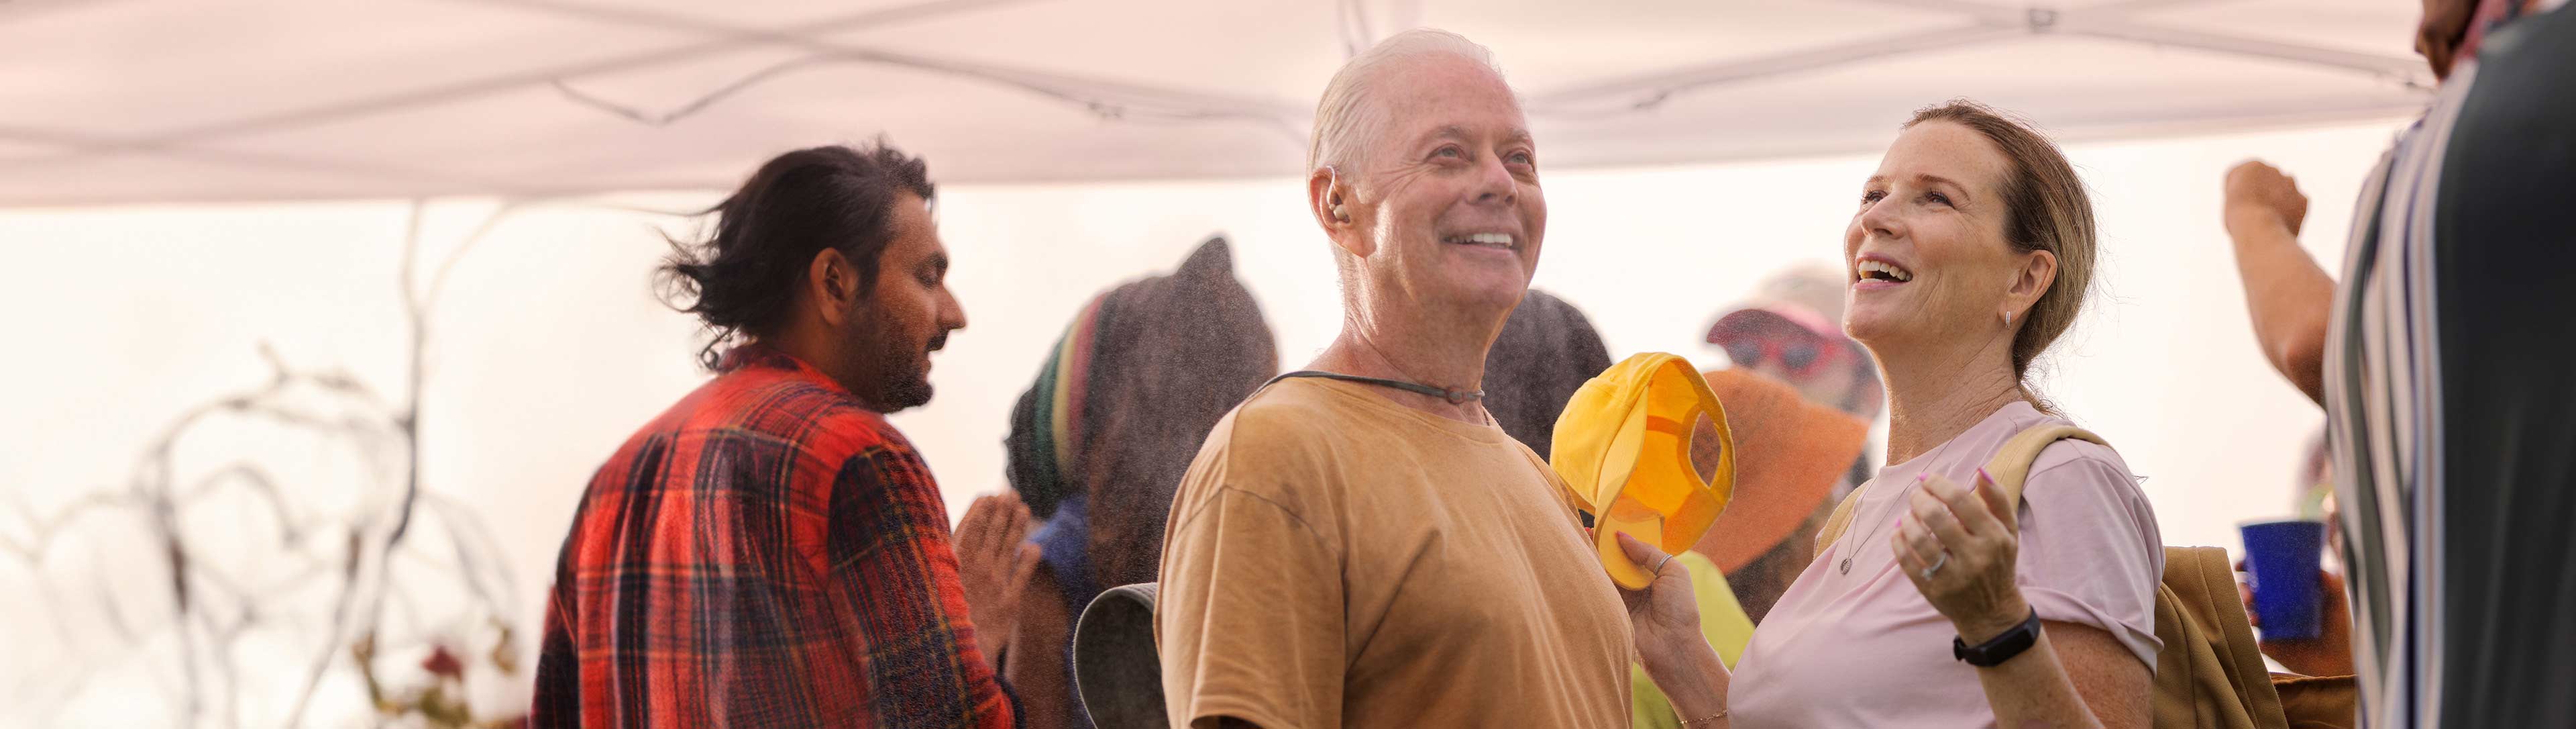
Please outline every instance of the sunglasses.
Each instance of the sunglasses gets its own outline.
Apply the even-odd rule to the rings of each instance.
[[[1801,328],[1783,322],[1775,325],[1755,325],[1728,328],[1735,331],[1712,332],[1711,339],[1724,339],[1722,346],[1735,367],[1755,367],[1765,363],[1774,363],[1792,377],[1804,378],[1816,374],[1827,364],[1840,358],[1843,349]]]

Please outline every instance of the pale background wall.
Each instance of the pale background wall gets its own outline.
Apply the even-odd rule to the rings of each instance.
[[[0,255],[10,275],[0,294],[11,352],[0,364],[0,537],[17,546],[38,540],[36,523],[90,493],[124,487],[149,439],[190,404],[267,379],[260,341],[298,369],[343,369],[390,400],[405,396],[408,347],[397,280],[408,203],[347,203],[0,211]],[[2061,347],[2048,393],[2119,447],[2156,503],[2167,543],[2234,545],[2234,522],[2285,513],[2297,449],[2322,420],[2317,410],[2266,368],[2253,345],[2218,213],[2221,173],[2238,158],[2265,155],[2297,175],[2314,200],[2304,242],[2335,267],[2356,191],[2394,122],[2211,137],[2079,145],[2071,153],[2096,193],[2107,254],[2095,307]],[[587,204],[531,207],[504,218],[456,269],[433,319],[420,428],[423,484],[478,511],[516,588],[504,595],[529,657],[555,555],[583,480],[629,431],[696,383],[694,323],[651,299],[646,279],[673,219]],[[1222,230],[1236,241],[1238,271],[1261,300],[1287,366],[1313,355],[1339,325],[1329,261],[1293,179],[1064,186],[949,187],[938,209],[971,325],[935,361],[936,402],[895,418],[933,465],[954,515],[972,494],[1000,488],[1006,411],[1075,307],[1102,287],[1171,265],[1203,235]],[[1768,272],[1800,260],[1832,261],[1872,156],[1731,165],[1549,173],[1550,228],[1538,282],[1589,313],[1616,356],[1661,349],[1714,368],[1723,356],[1699,339],[1716,310]],[[0,560],[0,725],[118,725],[162,715],[179,671],[122,646],[170,647],[140,627],[167,613],[166,581],[132,517],[98,517],[68,527],[41,560]],[[193,464],[240,453],[293,480],[281,488],[318,509],[371,509],[384,494],[347,485],[371,467],[342,449],[245,426],[187,441]],[[178,526],[200,550],[271,572],[299,562],[264,550],[259,510],[219,500]],[[272,643],[245,643],[242,717],[282,716],[310,655],[282,630]],[[489,200],[436,200],[422,220],[425,260],[443,254],[494,208]],[[310,716],[352,718],[365,710],[351,687],[325,687]],[[617,204],[673,210],[705,206],[714,193],[618,195]],[[525,702],[525,685],[483,681],[474,693],[487,706]],[[461,598],[432,591],[409,596],[426,616]],[[467,629],[425,623],[424,633]]]

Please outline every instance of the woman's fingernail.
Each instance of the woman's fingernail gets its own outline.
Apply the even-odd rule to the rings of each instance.
[[[1976,471],[1981,482],[1992,484],[1993,480],[1990,474],[1983,467],[1979,467]]]

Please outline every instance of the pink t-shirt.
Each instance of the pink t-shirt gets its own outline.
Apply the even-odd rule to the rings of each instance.
[[[1817,557],[1789,588],[1753,635],[1731,678],[1730,707],[1736,729],[1860,727],[1992,727],[1996,721],[1972,667],[1952,657],[1953,624],[1936,612],[1896,565],[1888,541],[1917,476],[1926,472],[1967,483],[2010,436],[2037,424],[2062,421],[2016,401],[1923,456],[1885,468],[1867,485],[1842,541]],[[2153,510],[2116,451],[2071,439],[2046,448],[2025,481],[2018,580],[2022,593],[2042,619],[2095,626],[2108,631],[2152,670],[2161,643],[2153,632],[2153,600],[2163,569],[2162,542]],[[1852,560],[1848,574],[1839,569],[1845,556]]]

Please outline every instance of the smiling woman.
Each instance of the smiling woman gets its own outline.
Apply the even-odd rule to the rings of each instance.
[[[2080,312],[2092,278],[2097,255],[2096,218],[2083,182],[2052,141],[1976,102],[1961,100],[1919,111],[1909,127],[1937,121],[1967,127],[1998,148],[2012,167],[2003,179],[2004,241],[2020,253],[2047,252],[2057,269],[2038,299],[2027,306],[2023,327],[2016,332],[2011,350],[2015,376],[2025,378],[2024,395],[2046,411],[2051,409],[2025,383],[2031,363],[2071,326]],[[2016,317],[2006,311],[2007,326]]]
[[[1906,261],[1927,264],[1956,255],[1995,260],[2008,254],[2022,261],[2021,270],[1993,267],[1993,274],[2019,276],[2014,293],[1989,312],[2010,332],[2009,359],[2022,396],[2046,413],[2055,409],[2027,384],[2032,363],[2073,324],[2081,310],[2097,258],[2095,215],[2082,181],[2052,141],[1976,101],[1956,100],[1919,111],[1904,127],[1912,133],[1897,146],[1940,158],[1936,166],[1910,170],[1911,179],[1895,180],[1884,174],[1870,178],[1845,242],[1855,281],[1850,321],[1855,338],[1883,340],[1872,349],[1884,349],[1907,331],[1925,331],[1921,317],[1943,317],[1950,306],[1923,307],[1928,297],[1977,296],[1945,281],[1939,290],[1900,299],[1876,295],[1915,281],[1916,274]],[[1938,234],[1908,236],[1914,243],[1901,252],[1893,247],[1865,245],[1872,227]],[[1973,246],[1961,250],[1937,244],[1939,238],[2000,238],[2005,247]],[[1975,291],[1982,292],[1998,282],[1977,279]],[[1896,192],[1906,192],[1908,197],[1881,204]],[[1944,336],[1961,333],[1955,328],[1936,328]],[[1945,177],[1940,164],[1959,171]]]
[[[2118,454],[2093,442],[2049,447],[2030,468],[2026,501],[2009,501],[1983,468],[2016,433],[2066,425],[2025,383],[2031,361],[2072,324],[2092,272],[2095,221],[2083,185],[2052,142],[1992,109],[1965,100],[1918,111],[1865,183],[1860,208],[1846,227],[1847,332],[1868,347],[1889,385],[1888,465],[1837,510],[1831,536],[1754,632],[1731,675],[1696,639],[1695,626],[1665,594],[1688,594],[1686,570],[1661,570],[1635,618],[1640,659],[1685,716],[1704,716],[1729,727],[1882,726],[2145,726],[2157,650],[2152,606],[2163,554],[2154,512]]]

